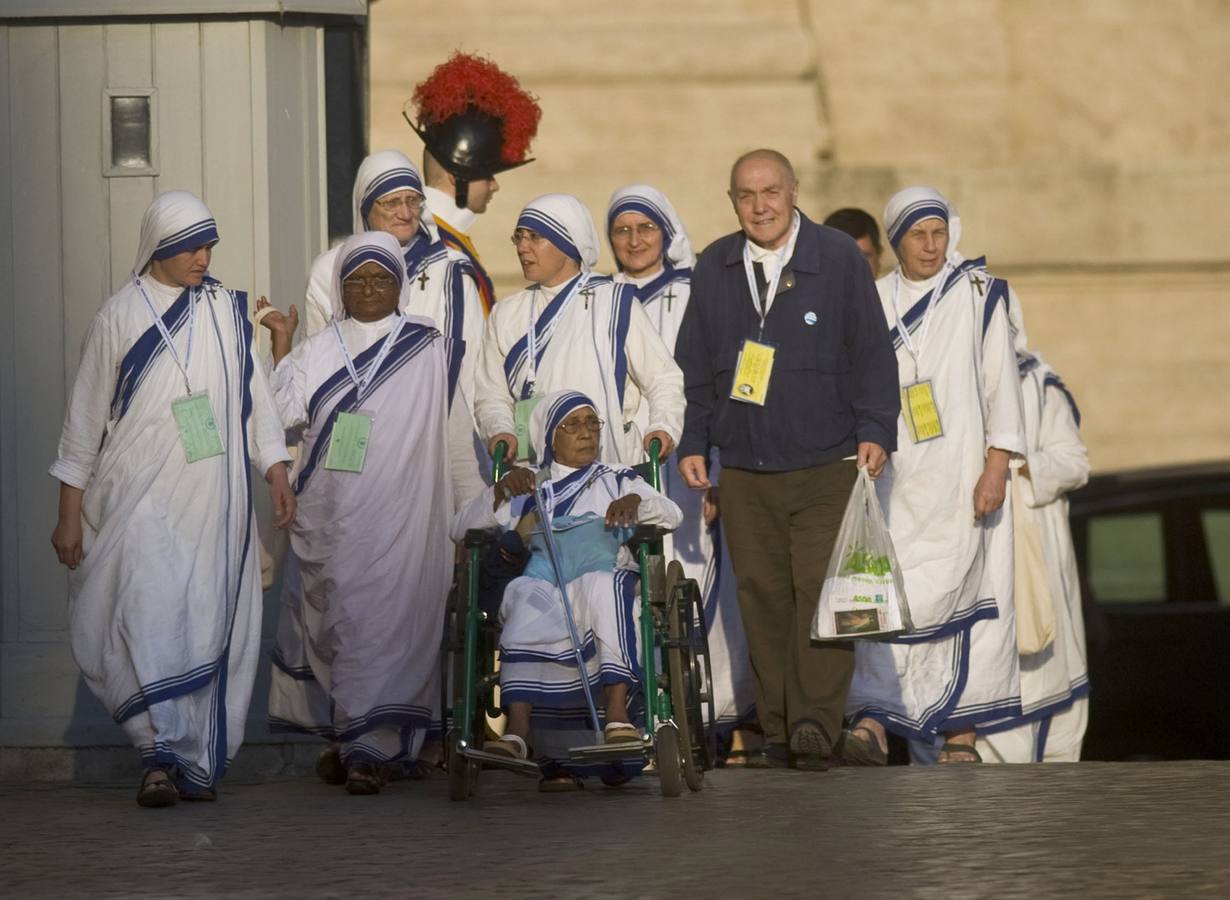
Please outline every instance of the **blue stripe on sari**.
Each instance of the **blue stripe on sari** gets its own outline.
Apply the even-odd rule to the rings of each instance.
[[[117,420],[122,418],[129,408],[137,390],[153,363],[166,348],[156,325],[152,323],[137,340],[122,359],[112,401],[111,416]],[[173,339],[188,320],[188,314],[192,306],[190,299],[191,289],[185,289],[162,316],[163,324]]]
[[[626,351],[627,336],[629,331],[632,305],[636,302],[635,288],[630,284],[616,285],[612,303],[612,316],[609,335],[614,357],[614,378],[618,401],[618,409],[622,411],[627,380],[628,366]]]
[[[539,367],[554,331],[555,320],[573,295],[574,289],[582,275],[578,274],[564,285],[539,316],[535,324],[536,342],[536,350],[535,369]],[[505,357],[504,370],[506,381],[512,394],[517,396],[516,381],[528,362],[528,335],[523,334]]]
[[[988,288],[985,300],[982,327],[982,336],[986,334],[997,306],[1002,305],[1005,315],[1008,315],[1008,286],[1006,281],[997,278],[993,278]]]

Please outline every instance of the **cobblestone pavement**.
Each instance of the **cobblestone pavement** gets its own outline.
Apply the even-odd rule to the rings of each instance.
[[[668,801],[657,795],[656,782],[646,777],[617,790],[594,783],[576,795],[538,795],[534,783],[506,773],[486,773],[475,800],[450,803],[445,778],[393,784],[379,797],[352,797],[307,777],[225,784],[219,802],[146,811],[134,805],[134,784],[0,786],[0,894],[7,898],[43,896],[271,897],[388,896],[421,897],[732,897],[1230,897],[1230,763],[1191,762],[940,768],[838,769],[826,773],[722,771],[709,773],[706,791]]]

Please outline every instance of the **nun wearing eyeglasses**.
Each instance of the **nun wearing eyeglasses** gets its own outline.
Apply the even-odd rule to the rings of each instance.
[[[635,295],[635,288],[594,272],[599,252],[597,233],[590,212],[574,196],[549,193],[530,202],[520,213],[512,239],[524,276],[531,286],[499,301],[488,320],[476,377],[476,413],[479,431],[490,451],[500,440],[508,443],[518,459],[529,459],[533,448],[527,446],[529,413],[545,394],[573,388],[592,397],[603,423],[602,446],[608,460],[627,466],[641,463],[653,439],[661,440],[663,458],[672,452],[682,428],[685,405],[682,373]],[[636,417],[643,401],[647,407],[647,425],[639,428]]]
[[[594,401],[576,390],[549,393],[533,411],[530,425],[541,454],[540,469],[550,473],[541,490],[548,510],[539,509],[534,493],[535,472],[516,467],[458,514],[452,532],[457,541],[470,529],[516,530],[527,538],[532,553],[523,575],[508,583],[501,606],[500,673],[501,701],[509,716],[505,734],[483,749],[523,759],[536,758],[544,768],[543,791],[573,790],[581,774],[612,775],[612,766],[568,764],[568,747],[594,743],[584,693],[555,572],[540,530],[550,521],[559,554],[558,561],[586,663],[585,675],[602,718],[606,743],[641,740],[636,723],[641,709],[639,630],[637,626],[638,567],[624,544],[636,524],[655,525],[667,530],[677,528],[683,516],[678,506],[629,469],[599,461],[603,424]]]
[[[755,684],[738,605],[733,572],[721,537],[716,487],[701,492],[688,487],[673,465],[662,468],[663,491],[684,510],[684,525],[664,539],[665,556],[680,561],[686,575],[701,585],[711,660],[716,730],[731,740],[724,764],[730,766],[745,765],[756,738],[750,727],[755,722]],[[631,184],[615,190],[609,202],[606,217],[607,235],[619,270],[613,280],[634,286],[637,299],[672,354],[690,297],[692,268],[696,260],[685,228],[668,197],[648,184]],[[642,430],[648,426],[648,410],[643,404],[636,418]],[[716,486],[720,469],[715,459],[710,468],[710,481]]]
[[[464,252],[444,244],[425,202],[423,181],[418,167],[399,151],[385,150],[366,157],[360,165],[353,188],[352,213],[354,233],[383,231],[397,239],[406,274],[402,312],[427,317],[454,346],[461,360],[455,397],[450,409],[450,446],[454,461],[452,481],[454,503],[462,504],[486,487],[487,457],[476,435],[473,411],[474,373],[485,322],[486,313],[474,264]],[[335,247],[320,255],[312,264],[306,295],[306,335],[310,337],[325,329],[332,318],[346,315],[333,282],[339,248]],[[297,323],[297,314],[291,307],[290,324]]]
[[[140,752],[145,771],[136,801],[144,807],[168,807],[181,799],[210,800],[241,743],[260,647],[262,597],[253,506],[252,465],[269,481],[276,525],[286,527],[296,507],[284,464],[289,460],[279,417],[262,368],[253,361],[246,294],[228,290],[207,272],[220,234],[210,210],[191,193],[175,191],[157,196],[143,215],[135,264],[125,284],[100,308],[87,332],[51,475],[60,481],[59,519],[51,540],[61,562],[69,568],[69,619],[73,654],[87,684]]]
[[[448,530],[453,515],[446,436],[448,398],[456,371],[444,338],[428,319],[400,312],[407,279],[397,240],[376,230],[352,236],[339,248],[334,284],[345,314],[291,351],[289,330],[275,331],[273,384],[284,427],[302,435],[302,450],[292,476],[300,506],[291,527],[270,694],[270,721],[275,730],[308,732],[331,740],[316,766],[321,778],[354,794],[379,794],[393,765],[415,759],[434,720],[433,709],[439,698],[438,657],[453,556]]]

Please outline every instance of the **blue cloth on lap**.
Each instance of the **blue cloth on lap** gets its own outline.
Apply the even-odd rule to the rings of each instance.
[[[558,516],[553,521],[553,531],[564,583],[568,583],[586,573],[598,571],[614,572],[620,546],[632,536],[633,529],[624,527],[613,529],[606,528],[604,517],[591,513],[580,516]],[[530,535],[531,558],[524,571],[524,576],[555,583],[555,576],[547,549],[545,536],[539,531]]]

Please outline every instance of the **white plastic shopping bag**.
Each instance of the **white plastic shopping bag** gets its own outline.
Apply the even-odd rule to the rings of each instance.
[[[811,636],[813,640],[845,640],[855,638],[882,639],[908,633],[913,630],[901,572],[874,486],[865,468],[860,468],[834,547],[812,625]]]

